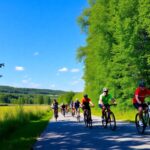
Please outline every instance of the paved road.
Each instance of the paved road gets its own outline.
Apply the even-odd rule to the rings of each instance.
[[[108,149],[115,150],[126,150],[141,149],[145,150],[149,149],[150,150],[150,129],[148,129],[144,135],[138,135],[136,132],[135,125],[131,123],[119,122],[117,122],[117,127],[116,131],[111,131],[109,128],[105,129],[101,126],[100,120],[99,118],[94,116],[93,119],[93,128],[91,129],[85,127],[83,122],[83,118],[81,118],[81,123],[77,122],[75,116],[74,118],[69,114],[67,114],[65,118],[60,114],[59,113],[59,118],[57,123],[53,118],[51,121],[48,125],[45,131],[42,133],[40,138],[38,138],[33,148],[35,150],[66,150],[70,149],[83,150],[110,150]]]

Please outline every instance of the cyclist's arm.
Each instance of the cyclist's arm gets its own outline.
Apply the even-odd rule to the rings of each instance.
[[[141,102],[138,97],[138,95],[135,95],[135,98],[138,103],[141,104]]]
[[[52,108],[50,109],[54,109],[54,105],[52,103],[50,107]]]
[[[102,99],[102,95],[100,95],[99,102],[99,104],[104,105]]]
[[[93,101],[89,101],[89,104],[90,102],[91,106],[93,106],[95,105],[91,102]]]
[[[113,98],[111,98],[111,102],[112,104],[116,104],[116,100]]]

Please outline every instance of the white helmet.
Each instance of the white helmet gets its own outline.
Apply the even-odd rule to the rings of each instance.
[[[104,87],[106,88],[103,88],[103,92],[108,92],[108,88]]]

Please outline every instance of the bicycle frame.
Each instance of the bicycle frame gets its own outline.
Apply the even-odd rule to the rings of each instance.
[[[58,115],[58,109],[54,109],[54,116],[56,121],[57,121]]]
[[[92,127],[92,122],[90,114],[91,116],[90,111],[91,110],[86,109],[84,109],[84,120],[86,127]]]
[[[143,117],[144,121],[144,124],[147,128],[148,124],[150,127],[150,103],[147,103],[147,106],[146,111]]]
[[[105,106],[106,108],[103,113],[103,114],[102,118],[103,116],[102,125],[105,129],[106,128],[108,123],[110,124],[110,126],[111,130],[115,130],[116,128],[116,121],[114,113],[111,111],[110,106],[114,105],[115,104],[113,104]]]
[[[136,114],[135,118],[135,122],[138,133],[143,134],[147,126],[150,126],[150,103],[146,103],[147,105],[146,109],[144,110],[142,118],[143,126],[140,126],[139,124],[140,116],[139,118],[139,113]]]

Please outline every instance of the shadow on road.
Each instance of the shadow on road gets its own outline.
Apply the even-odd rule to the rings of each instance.
[[[150,149],[150,142],[149,138],[150,132],[148,131],[147,130],[145,135],[138,135],[136,132],[135,125],[133,124],[127,123],[117,122],[117,127],[116,131],[112,131],[108,128],[104,129],[97,120],[93,120],[93,128],[91,129],[85,127],[83,123],[78,123],[74,121],[67,121],[51,122],[45,131],[42,135],[42,136],[35,145],[34,149],[46,149],[44,150],[51,149],[90,149],[94,150],[97,149],[101,150],[106,149],[113,149],[117,150],[122,149],[126,150],[131,149]]]

